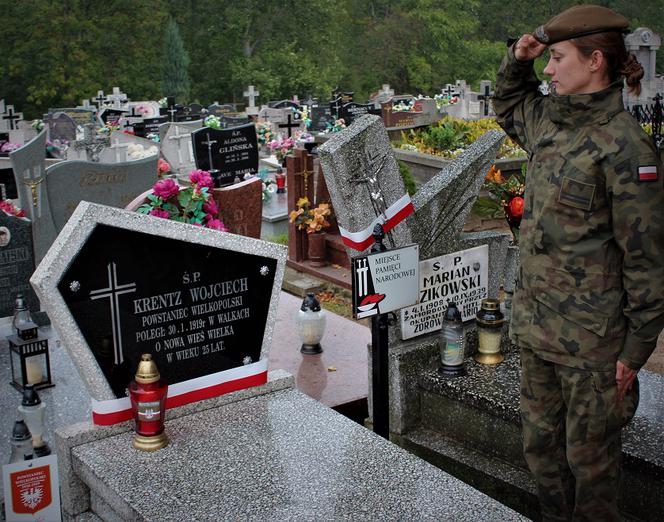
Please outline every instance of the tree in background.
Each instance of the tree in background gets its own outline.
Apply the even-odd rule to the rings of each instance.
[[[164,96],[175,96],[178,102],[185,103],[189,101],[191,84],[188,69],[190,61],[182,39],[180,35],[177,23],[173,19],[169,19],[164,32],[162,63],[162,92]]]

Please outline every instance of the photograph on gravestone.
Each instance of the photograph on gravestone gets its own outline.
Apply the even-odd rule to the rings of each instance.
[[[217,130],[219,129],[203,128],[192,133],[192,138],[197,168],[209,171],[213,177],[216,187],[222,187],[234,183],[238,178],[241,182],[246,174],[255,174],[258,170],[258,154],[256,130],[254,123],[228,129]]]
[[[208,397],[265,382],[268,356],[285,262],[285,248],[271,243],[198,228],[185,224],[94,204],[82,203],[30,281],[48,310],[54,312],[56,328],[94,400],[105,400],[125,397],[127,384],[133,377],[142,352],[152,354],[163,378],[169,383],[169,397],[178,396],[178,405],[200,399],[193,391],[207,389]],[[226,383],[235,378],[237,387],[216,388],[217,384]],[[146,262],[157,254],[161,257],[159,263]],[[247,379],[237,379],[246,368]]]
[[[239,366],[259,360],[277,260],[228,251],[101,225],[94,230],[61,279],[58,288],[117,397],[123,397],[142,353],[151,353],[163,377],[171,384]],[[167,252],[177,263],[144,263],[156,252]]]

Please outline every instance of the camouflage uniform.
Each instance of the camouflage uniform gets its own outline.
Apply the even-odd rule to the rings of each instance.
[[[518,62],[510,48],[498,74],[494,104],[499,123],[528,153],[525,206],[520,232],[520,274],[514,299],[510,335],[522,350],[522,377],[521,402],[525,457],[537,481],[544,519],[619,520],[616,502],[618,475],[621,451],[620,428],[626,402],[617,404],[615,375],[617,359],[633,370],[639,370],[653,351],[664,324],[664,172],[651,140],[622,105],[622,80],[597,93],[560,96],[541,96],[532,62]]]

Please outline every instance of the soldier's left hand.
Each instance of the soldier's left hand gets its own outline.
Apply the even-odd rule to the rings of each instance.
[[[616,367],[616,381],[618,389],[618,400],[620,403],[631,389],[638,372],[638,371],[632,369],[625,365],[619,360]]]

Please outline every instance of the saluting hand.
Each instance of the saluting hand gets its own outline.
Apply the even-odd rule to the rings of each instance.
[[[631,389],[638,372],[626,366],[620,361],[618,361],[616,367],[616,381],[618,389],[618,400],[620,403]]]
[[[517,60],[522,61],[530,61],[542,55],[547,46],[537,40],[530,34],[524,34],[516,43],[514,47],[514,54]]]

